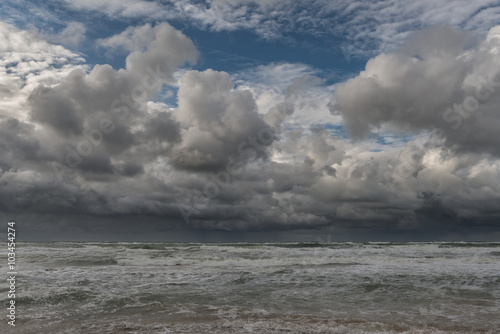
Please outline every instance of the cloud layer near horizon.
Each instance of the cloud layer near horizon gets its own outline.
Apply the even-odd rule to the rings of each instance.
[[[190,228],[234,231],[334,227],[413,231],[495,225],[500,219],[500,165],[497,132],[500,128],[500,97],[498,84],[500,41],[498,27],[491,29],[485,40],[475,41],[461,32],[440,27],[422,31],[411,37],[401,49],[372,58],[361,74],[335,87],[321,87],[320,79],[300,68],[280,92],[243,80],[236,85],[229,73],[208,69],[201,71],[187,70],[185,66],[196,62],[199,53],[191,39],[167,23],[126,28],[122,33],[98,41],[101,47],[129,52],[125,68],[117,70],[106,64],[87,68],[78,55],[7,24],[0,25],[10,44],[2,52],[2,103],[8,103],[9,110],[0,120],[1,191],[0,208],[3,212],[57,215],[87,215],[99,218],[139,215],[158,218],[158,224],[167,227],[186,223]],[[352,142],[323,124],[300,124],[296,119],[328,105],[334,115],[330,121],[340,120],[358,142]],[[390,146],[382,151],[363,138],[375,132],[411,133],[412,139],[402,146]],[[172,107],[154,98],[174,87],[178,105]],[[474,97],[478,103],[476,109],[463,115],[452,106],[467,103],[467,97]],[[323,99],[321,89],[330,89],[331,98]],[[478,90],[480,77],[491,82]],[[428,137],[439,127],[441,136]],[[275,66],[284,72],[282,63]]]

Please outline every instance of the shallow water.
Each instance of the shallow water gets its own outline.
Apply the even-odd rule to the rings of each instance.
[[[16,333],[495,333],[500,326],[500,243],[345,243],[183,244],[161,243],[20,243],[17,250],[18,282]],[[5,306],[7,302],[7,282],[0,282],[0,293]]]

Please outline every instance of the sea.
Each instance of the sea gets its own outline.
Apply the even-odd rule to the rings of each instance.
[[[7,324],[9,283],[4,279],[0,282],[0,300],[4,306],[0,333],[32,334],[83,333],[341,333],[500,333],[500,242],[418,242],[396,243],[386,242],[346,243],[328,242],[306,243],[127,243],[105,242],[19,242],[16,249],[16,327]],[[1,271],[7,272],[6,262]]]

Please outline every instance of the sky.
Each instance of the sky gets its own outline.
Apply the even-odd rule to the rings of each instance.
[[[0,220],[16,220],[19,239],[29,240],[190,241],[377,241],[500,240],[500,5],[499,1],[339,1],[223,0],[205,1],[81,0],[17,1],[5,0],[0,7]]]

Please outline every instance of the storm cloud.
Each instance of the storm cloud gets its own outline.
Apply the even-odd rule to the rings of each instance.
[[[476,227],[485,229],[497,225],[500,218],[500,143],[497,134],[500,129],[500,27],[492,28],[484,39],[464,32],[440,26],[417,32],[396,50],[373,57],[359,75],[335,85],[325,85],[313,71],[305,71],[303,66],[273,64],[275,72],[294,73],[280,88],[263,80],[257,85],[250,80],[267,68],[260,65],[247,77],[210,69],[193,68],[201,54],[190,37],[167,23],[146,23],[98,40],[95,46],[107,54],[127,53],[123,69],[109,64],[86,66],[78,55],[4,23],[0,26],[6,35],[22,37],[23,43],[10,42],[10,57],[20,54],[14,68],[14,60],[2,62],[2,101],[18,101],[18,111],[4,114],[0,121],[0,207],[3,216],[26,216],[26,225],[37,231],[37,214],[47,227],[112,232],[143,220],[150,230],[187,229],[191,231],[286,231],[312,229],[442,233]],[[329,108],[332,125],[323,123],[300,125],[303,118]],[[390,138],[389,134],[406,138],[397,145],[377,145],[372,137]],[[29,48],[44,50],[46,58],[27,54]],[[34,64],[30,57],[39,57],[39,69],[23,68]],[[164,101],[168,92],[172,92],[175,106]],[[47,57],[58,53],[57,61]]]

